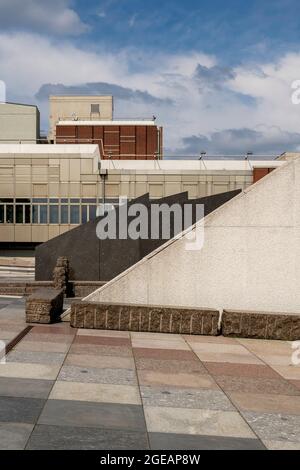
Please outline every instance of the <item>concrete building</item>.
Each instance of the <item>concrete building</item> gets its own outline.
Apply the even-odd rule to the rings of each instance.
[[[212,161],[190,160],[173,161],[169,160],[150,161],[134,160],[100,160],[99,146],[86,144],[82,145],[0,145],[0,243],[41,243],[69,230],[78,225],[96,217],[96,208],[105,198],[106,202],[118,203],[119,196],[126,196],[130,200],[149,192],[151,199],[164,197],[182,192],[187,191],[189,198],[198,198],[237,189],[244,189],[253,183],[257,171],[275,168],[284,164],[284,161],[258,161],[216,160]]]
[[[195,224],[189,231],[199,235],[204,230],[203,247],[197,250],[188,250],[187,245],[191,242],[183,237],[169,241],[87,298],[89,301],[170,306],[184,305],[188,307],[207,308],[246,311],[257,311],[294,313],[299,312],[300,298],[299,284],[300,268],[300,158],[284,161],[282,166],[235,197]]]
[[[49,101],[50,108],[49,123],[49,140],[55,140],[56,134],[56,126],[59,121],[76,121],[107,120],[111,121],[113,118],[113,96],[50,96]]]
[[[40,136],[40,114],[37,106],[24,104],[10,103],[0,103],[0,144],[7,143],[36,143]]]

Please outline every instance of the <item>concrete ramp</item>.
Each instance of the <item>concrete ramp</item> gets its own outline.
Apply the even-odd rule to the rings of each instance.
[[[284,312],[299,312],[300,301],[300,158],[288,162],[198,222],[184,233],[199,232],[204,228],[204,244],[202,249],[197,251],[187,251],[187,239],[176,237],[169,241],[86,298],[87,301],[169,305],[184,305],[188,307],[204,306],[208,308],[244,310],[258,310]]]

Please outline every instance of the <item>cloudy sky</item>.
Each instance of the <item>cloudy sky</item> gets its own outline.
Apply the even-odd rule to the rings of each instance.
[[[7,101],[36,103],[42,112],[42,129],[48,130],[48,96],[55,93],[74,94],[113,94],[115,98],[115,117],[146,117],[157,116],[159,124],[164,126],[166,152],[171,155],[196,155],[203,151],[212,154],[242,154],[249,151],[259,154],[278,154],[284,151],[300,150],[300,106],[292,103],[292,83],[300,78],[300,5],[299,0],[173,0],[84,0],[0,0],[0,79],[5,81],[7,88]]]

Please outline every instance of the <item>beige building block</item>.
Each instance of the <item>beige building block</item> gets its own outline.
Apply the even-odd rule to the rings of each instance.
[[[80,182],[80,160],[78,159],[71,159],[69,165],[70,163],[70,181],[73,182]]]
[[[69,197],[69,184],[67,183],[60,183],[60,196],[64,198]]]
[[[47,225],[32,225],[32,242],[43,242],[48,240],[49,238],[49,226]]]
[[[84,175],[89,175],[93,173],[93,160],[91,159],[81,159],[81,174]]]
[[[48,197],[48,185],[46,184],[33,184],[33,197]]]
[[[69,183],[69,196],[72,197],[76,198],[80,198],[80,191],[81,187],[80,183]]]
[[[0,186],[0,197],[14,197],[14,192],[15,194],[14,187],[14,183],[1,183]]]
[[[95,184],[93,184],[85,183],[81,184],[81,195],[83,198],[87,198],[91,197],[93,198],[97,196],[97,185]],[[78,194],[80,194],[79,192]]]
[[[182,186],[181,182],[166,182],[164,186],[164,196],[168,196],[182,192]]]
[[[62,182],[66,182],[70,181],[69,164],[69,160],[67,159],[62,159],[60,162],[60,179]]]
[[[120,185],[117,183],[106,183],[105,188],[106,196],[109,197],[114,197],[114,198],[119,196],[119,191]]]
[[[19,182],[21,183],[16,184],[16,188],[15,195],[17,198],[24,197],[30,198],[32,195],[32,185],[29,183],[23,183]]]
[[[0,224],[0,242],[14,242],[14,225],[6,224]]]
[[[188,191],[188,197],[191,199],[196,198],[200,195],[199,194],[198,184],[184,184],[183,182],[182,189],[184,191]]]
[[[60,186],[58,182],[50,182],[48,187],[49,189],[49,197],[54,198],[58,198],[60,195]]]
[[[34,165],[32,167],[32,181],[33,183],[38,182],[48,182],[48,166]]]
[[[31,242],[32,240],[31,225],[16,224],[15,227],[15,242]]]
[[[164,185],[159,183],[149,183],[149,190],[150,198],[158,198],[163,197],[164,193]]]
[[[132,194],[131,192],[131,197],[134,198],[134,197],[138,197],[148,192],[148,184],[145,182],[137,182],[134,186],[134,190]]]

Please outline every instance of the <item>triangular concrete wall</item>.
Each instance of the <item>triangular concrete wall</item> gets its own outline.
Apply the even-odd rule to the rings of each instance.
[[[171,240],[101,288],[86,298],[92,301],[192,306],[201,307],[296,312],[300,310],[300,158],[286,163],[228,202],[194,225],[190,230],[199,232],[204,223],[205,234],[204,247],[198,251],[186,251],[186,238]]]

